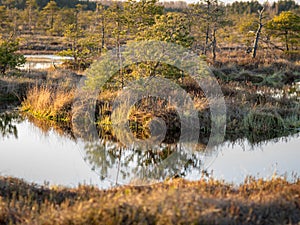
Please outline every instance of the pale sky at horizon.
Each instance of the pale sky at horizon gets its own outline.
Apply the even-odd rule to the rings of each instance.
[[[235,0],[221,0],[222,2],[227,3],[231,3],[237,1],[238,0]],[[267,2],[266,0],[258,0],[258,2],[262,3]],[[269,3],[277,2],[277,0],[268,0],[268,2],[271,2]],[[299,5],[300,1],[300,0],[295,0],[295,3],[296,1]],[[248,1],[252,1],[250,0],[239,0],[238,1],[246,1],[244,2]]]
[[[226,3],[224,4],[228,3],[232,3],[236,1],[241,1],[245,2],[248,1],[252,1],[250,0],[221,0],[219,1]],[[277,0],[258,0],[258,2],[263,3],[267,1],[271,3],[279,1]],[[185,1],[189,3],[196,2],[198,2],[198,0],[178,0],[181,1]],[[299,4],[300,4],[300,0],[293,0],[296,2]],[[162,1],[177,1],[175,0],[159,0]]]

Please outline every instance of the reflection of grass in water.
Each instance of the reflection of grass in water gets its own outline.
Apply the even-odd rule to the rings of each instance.
[[[18,135],[17,126],[12,124],[14,123],[12,122],[19,122],[20,118],[20,116],[15,112],[14,111],[10,112],[0,113],[0,133],[2,137],[8,137],[12,135],[13,136],[18,139]]]
[[[70,138],[75,139],[75,138],[72,131],[70,127],[70,123],[65,121],[66,122],[62,121],[58,122],[56,121],[39,118],[26,114],[23,115],[32,123],[37,127],[44,133],[47,133],[53,129],[58,134],[62,136],[67,136]]]
[[[253,150],[261,149],[265,146],[271,143],[284,143],[284,142],[288,143],[291,139],[298,138],[300,137],[300,132],[296,132],[294,133],[287,133],[279,135],[278,137],[274,137],[268,138],[264,136],[254,136],[250,134],[242,138],[239,138],[233,137],[225,142],[219,145],[218,148],[222,149],[222,147],[226,146],[232,148],[239,146],[244,147],[246,142],[250,147],[252,151]]]
[[[48,187],[25,183],[24,181],[12,178],[0,178],[0,209],[0,224],[54,224],[58,225],[63,224],[178,224],[201,224],[297,224],[300,220],[299,206],[300,182],[290,183],[283,179],[274,178],[268,181],[249,179],[243,184],[237,187],[214,180],[201,180],[192,182],[179,179],[146,186],[126,186],[105,190],[84,186],[76,188]]]

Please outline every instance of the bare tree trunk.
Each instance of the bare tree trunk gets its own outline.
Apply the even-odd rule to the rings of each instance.
[[[101,49],[104,49],[105,43],[105,27],[104,22],[105,24],[104,17],[103,15],[102,17],[102,25],[101,34],[102,36]]]
[[[31,6],[29,6],[28,13],[28,23],[29,33],[32,34],[32,28],[31,30],[32,24],[32,10]]]
[[[255,38],[253,46],[252,57],[253,58],[257,57],[256,56],[258,45],[259,40],[261,32],[263,25],[262,23],[263,15],[264,8],[261,9],[263,10],[258,11],[259,15],[258,29],[257,29]]]
[[[18,30],[17,25],[17,16],[14,16],[14,25],[13,32],[14,36],[17,35],[17,28]]]
[[[117,23],[118,32],[117,30],[118,34],[117,35],[117,46],[118,52],[119,64],[120,68],[119,73],[121,80],[121,87],[123,90],[124,86],[124,81],[123,64],[121,50],[121,41],[120,37],[121,27],[119,20]]]
[[[288,38],[288,32],[286,29],[285,34],[285,38],[286,50],[289,51]]]
[[[213,29],[212,38],[212,48],[213,60],[215,63],[216,57],[216,45],[217,41],[216,38],[216,28]]]
[[[98,52],[98,53],[102,53],[103,48],[104,50],[105,42],[105,17],[103,5],[100,3],[96,3],[97,5],[96,9],[97,17],[96,27],[100,26],[101,46],[97,48]],[[100,25],[101,23],[101,27]]]
[[[210,24],[209,20],[207,17],[207,21],[206,25],[207,25],[205,33],[205,42],[204,51],[204,55],[206,55],[208,47],[209,38]],[[210,4],[211,4],[210,0],[208,0],[206,1],[207,5],[207,12],[206,10],[207,16],[210,14]]]
[[[209,32],[210,28],[209,27],[209,23],[207,23],[206,33],[204,34],[206,34],[205,37],[205,42],[204,51],[204,55],[206,55],[208,46],[209,36]]]
[[[55,12],[51,11],[51,15],[50,26],[51,31],[52,30],[54,25],[54,13]]]
[[[97,4],[97,13],[98,11],[101,15],[101,19],[100,17],[101,23],[101,52],[103,48],[104,50],[105,42],[105,20],[104,9],[102,5],[101,4]]]

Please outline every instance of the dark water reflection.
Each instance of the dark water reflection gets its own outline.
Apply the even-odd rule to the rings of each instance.
[[[3,138],[6,137],[13,136],[14,138],[18,138],[17,126],[13,123],[17,122],[21,122],[20,116],[15,112],[3,112],[5,113],[0,113],[0,134]]]
[[[161,181],[169,177],[178,176],[184,177],[192,169],[198,169],[200,175],[201,169],[201,159],[197,157],[194,153],[190,152],[181,145],[177,144],[172,145],[166,144],[162,144],[153,148],[145,150],[141,148],[125,148],[115,143],[105,142],[100,143],[92,143],[86,144],[84,149],[85,159],[100,176],[103,179],[109,178],[111,180],[115,180],[116,182],[127,183],[133,180],[146,182],[153,180],[159,180]]]
[[[163,143],[158,146],[145,149],[134,146],[127,148],[112,140],[103,140],[89,142],[74,138],[71,131],[64,126],[55,128],[53,124],[37,123],[12,112],[0,113],[0,128],[1,132],[0,145],[0,174],[19,177],[33,182],[42,183],[46,181],[52,184],[75,186],[79,183],[93,184],[104,188],[119,184],[126,184],[135,182],[150,182],[154,180],[162,180],[172,177],[184,177],[192,180],[196,180],[207,175],[230,182],[241,183],[248,174],[258,177],[268,178],[275,174],[282,175],[286,173],[290,176],[294,173],[300,174],[300,166],[298,162],[300,157],[300,141],[299,134],[255,143],[246,139],[238,139],[234,141],[227,141],[213,149],[205,152],[205,144],[198,143],[192,147],[188,144],[167,144]]]

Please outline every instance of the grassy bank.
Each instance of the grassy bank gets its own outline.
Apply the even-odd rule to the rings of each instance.
[[[211,66],[212,72],[218,80],[225,98],[227,109],[227,139],[249,136],[250,140],[253,135],[264,139],[271,138],[299,128],[300,118],[299,102],[296,97],[299,92],[295,92],[295,88],[291,88],[292,84],[300,81],[299,64],[285,60],[276,60],[272,65],[263,61],[255,67],[246,69],[246,65],[224,63],[220,66]],[[23,103],[21,109],[29,115],[37,118],[56,122],[71,121],[74,92],[78,83],[82,76],[70,71],[59,68],[46,71],[17,72],[11,72],[0,78],[0,99],[3,106],[15,101]],[[175,133],[179,131],[182,125],[175,109],[166,100],[146,98],[136,104],[131,110],[128,120],[133,133],[140,138],[146,138],[150,136],[149,126],[153,117],[163,118],[167,126],[167,139],[174,139]],[[177,83],[188,92],[194,102],[194,106],[199,112],[199,117],[201,121],[201,133],[208,135],[210,131],[210,114],[208,102],[203,93],[190,79],[185,79]],[[96,115],[97,123],[102,133],[112,135],[111,119],[113,102],[119,91],[107,89],[99,94]],[[293,98],[288,97],[293,94]]]
[[[92,187],[82,186],[73,189],[56,187],[42,187],[32,184],[28,184],[21,180],[1,177],[0,182],[0,224],[110,224],[297,224],[300,220],[300,181],[290,183],[283,179],[274,179],[267,181],[250,179],[243,184],[237,187],[217,181],[210,180],[208,181],[202,180],[195,182],[177,179],[147,186],[126,186],[105,190],[101,190]]]
[[[295,96],[290,99],[288,87],[284,86],[280,90],[281,97],[275,97],[277,89],[264,85],[258,86],[248,81],[225,81],[219,78],[219,82],[225,99],[227,110],[227,122],[226,139],[236,139],[249,136],[249,139],[255,141],[254,135],[262,140],[278,137],[296,131],[300,126],[300,106]],[[26,97],[22,103],[21,110],[37,118],[56,122],[67,121],[71,121],[74,111],[72,107],[74,100],[75,85],[69,86],[61,82],[55,83],[51,82],[28,89]],[[165,100],[156,98],[144,98],[135,104],[131,109],[127,119],[131,129],[135,136],[139,138],[147,138],[151,135],[149,127],[151,123],[152,118],[157,117],[165,121],[167,128],[166,140],[176,140],[177,133],[180,133],[180,128],[185,128],[185,124],[181,124],[176,109]],[[102,136],[107,135],[113,135],[111,118],[114,99],[118,95],[118,91],[107,90],[99,93],[95,110],[96,116],[96,122]],[[191,96],[195,106],[198,111],[198,116],[201,122],[201,134],[206,135],[210,133],[211,120],[210,119],[210,111],[208,101],[203,92],[187,82],[182,84],[188,91]],[[186,129],[190,129],[187,125]]]

